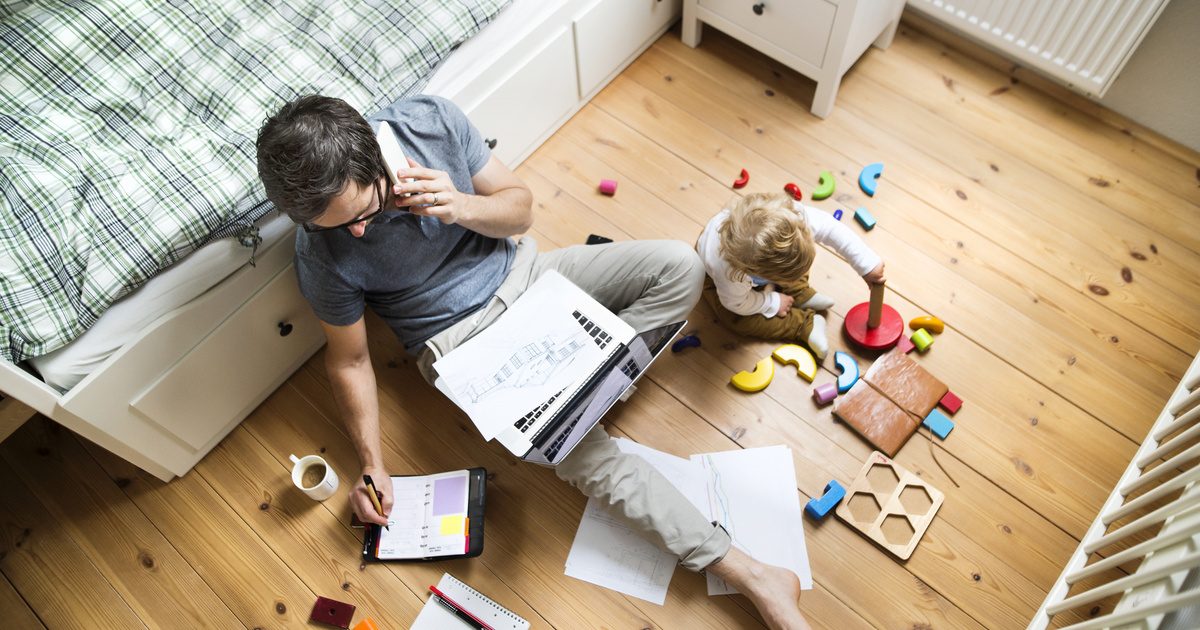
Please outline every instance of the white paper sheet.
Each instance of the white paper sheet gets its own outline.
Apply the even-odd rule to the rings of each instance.
[[[812,589],[812,577],[808,559],[791,449],[781,446],[738,450],[692,456],[691,460],[702,467],[707,493],[706,508],[701,508],[710,518],[723,524],[733,539],[733,544],[756,560],[789,568],[796,574],[805,590]],[[736,592],[721,580],[707,573],[709,595],[726,594]]]
[[[601,365],[618,344],[628,342],[635,334],[632,328],[558,273],[550,271],[538,279],[498,320],[476,336],[433,364],[451,397],[466,412],[486,440],[493,439],[523,416],[553,398],[553,404],[542,411],[546,419],[570,397],[570,392]]]
[[[661,605],[665,602],[667,589],[678,559],[644,538],[604,510],[594,498],[589,500],[567,560],[566,575]],[[624,452],[642,456],[693,502],[703,502],[706,495],[701,467],[697,463],[657,451],[625,439],[617,439],[617,445]]]

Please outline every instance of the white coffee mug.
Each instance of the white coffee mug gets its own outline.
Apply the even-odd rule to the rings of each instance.
[[[299,458],[293,454],[288,457],[294,464],[291,475],[294,485],[311,498],[318,501],[322,501],[330,497],[338,489],[339,481],[337,474],[329,464],[322,458],[316,455],[309,455]],[[316,485],[304,486],[303,476],[305,469],[318,464],[323,465],[325,469],[325,475]]]

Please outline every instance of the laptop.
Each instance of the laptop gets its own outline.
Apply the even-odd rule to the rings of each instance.
[[[686,324],[686,320],[636,334],[628,344],[621,345],[575,392],[569,400],[560,406],[553,405],[563,392],[556,393],[504,430],[496,438],[511,452],[526,461],[552,467],[560,463],[601,419],[613,405],[625,395]]]

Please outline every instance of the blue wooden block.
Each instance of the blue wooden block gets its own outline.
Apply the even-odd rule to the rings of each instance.
[[[827,515],[845,496],[845,489],[835,480],[831,480],[825,487],[823,496],[819,498],[810,499],[805,508],[805,512],[811,517],[815,519],[821,519]]]
[[[701,342],[697,335],[687,335],[674,342],[672,346],[672,352],[677,353],[689,347],[701,347]]]
[[[841,209],[836,209],[833,214],[834,219],[840,221],[842,218],[843,214],[843,210]]]
[[[872,214],[864,207],[860,207],[855,212],[854,219],[862,226],[864,230],[870,231],[875,227],[876,221]]]
[[[859,184],[864,193],[870,196],[874,196],[877,182],[883,171],[884,165],[881,163],[873,163],[864,167],[859,176]]]
[[[923,421],[923,425],[930,429],[935,435],[944,440],[953,429],[955,425],[952,420],[935,407]]]

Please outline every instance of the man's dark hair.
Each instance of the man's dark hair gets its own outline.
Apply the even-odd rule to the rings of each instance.
[[[296,223],[307,223],[324,213],[332,199],[343,191],[351,180],[362,186],[372,186],[387,173],[373,130],[361,114],[343,100],[319,95],[309,95],[294,99],[265,121],[257,136],[257,169],[269,199]]]

